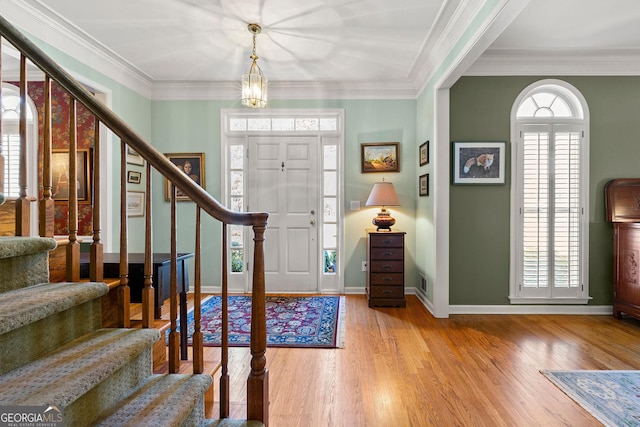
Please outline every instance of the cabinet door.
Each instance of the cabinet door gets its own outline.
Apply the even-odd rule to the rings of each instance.
[[[615,301],[640,306],[640,227],[628,225],[618,227],[618,245],[616,252],[616,283],[617,281]]]

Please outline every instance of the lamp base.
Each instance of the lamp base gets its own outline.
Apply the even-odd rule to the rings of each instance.
[[[377,226],[377,231],[391,231],[391,226],[395,224],[395,220],[386,210],[378,213],[377,217],[373,218],[372,223]]]

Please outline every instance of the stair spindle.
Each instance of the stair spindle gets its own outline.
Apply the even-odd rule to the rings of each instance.
[[[51,95],[52,85],[51,77],[46,76],[44,86],[45,103],[44,107],[43,126],[43,151],[42,156],[43,168],[42,172],[43,178],[43,197],[39,204],[39,233],[41,237],[54,237],[54,201],[52,197],[52,166],[51,162],[52,154],[52,124],[51,117],[52,99]]]
[[[28,173],[27,166],[27,109],[26,102],[28,81],[27,80],[27,67],[26,63],[27,59],[25,55],[21,53],[20,60],[20,98],[19,103],[20,107],[19,126],[19,137],[20,141],[19,160],[19,196],[15,203],[16,214],[15,219],[16,223],[15,232],[15,236],[30,236],[30,202],[27,196],[27,179]]]
[[[69,108],[69,162],[67,178],[68,192],[68,237],[69,241],[66,248],[66,275],[67,281],[76,282],[80,281],[80,245],[78,241],[78,201],[77,192],[78,188],[77,159],[77,130],[76,126],[77,120],[76,111],[76,100],[71,96]]]
[[[101,241],[101,191],[100,187],[101,171],[100,160],[101,152],[100,121],[94,117],[95,122],[93,158],[93,176],[90,184],[93,190],[92,210],[92,229],[93,239],[90,249],[90,281],[102,281],[104,278],[104,266],[103,245]]]
[[[128,273],[128,229],[127,200],[126,196],[127,188],[127,168],[126,164],[127,156],[127,146],[124,140],[121,140],[121,149],[120,200],[120,263],[119,267],[120,279],[120,285],[118,288],[118,326],[128,328],[130,325],[130,291]]]
[[[196,206],[195,251],[195,265],[194,304],[194,320],[193,347],[193,373],[198,374],[204,372],[204,360],[203,337],[201,329],[201,209]]]
[[[179,350],[180,338],[177,329],[177,315],[178,311],[177,290],[177,228],[176,205],[176,186],[170,182],[170,188],[171,194],[170,198],[171,212],[170,251],[171,255],[170,260],[170,326],[168,350],[169,354],[169,373],[178,373],[180,366]]]
[[[142,328],[149,328],[153,326],[155,308],[154,301],[154,297],[152,261],[153,254],[152,251],[153,246],[152,243],[152,195],[151,165],[147,161],[146,168],[146,183],[145,206],[145,251],[144,274],[144,287],[142,291]]]

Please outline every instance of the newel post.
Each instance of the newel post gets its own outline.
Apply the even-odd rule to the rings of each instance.
[[[268,381],[268,371],[266,367],[266,314],[264,260],[264,235],[266,228],[266,224],[253,227],[254,235],[254,264],[253,275],[251,336],[250,349],[252,357],[251,362],[251,370],[247,383],[247,419],[261,421],[268,427],[269,386]]]

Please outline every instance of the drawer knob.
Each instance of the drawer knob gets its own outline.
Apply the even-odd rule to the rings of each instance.
[[[391,269],[392,267],[392,265],[384,264],[386,265],[382,265],[382,268],[385,269]]]
[[[392,278],[390,277],[385,277],[381,280],[388,282],[392,281]]]
[[[390,252],[383,252],[382,256],[383,255],[386,256],[390,256],[394,253]]]
[[[393,292],[390,290],[386,289],[382,291],[384,292],[382,293],[386,294],[390,294]]]

